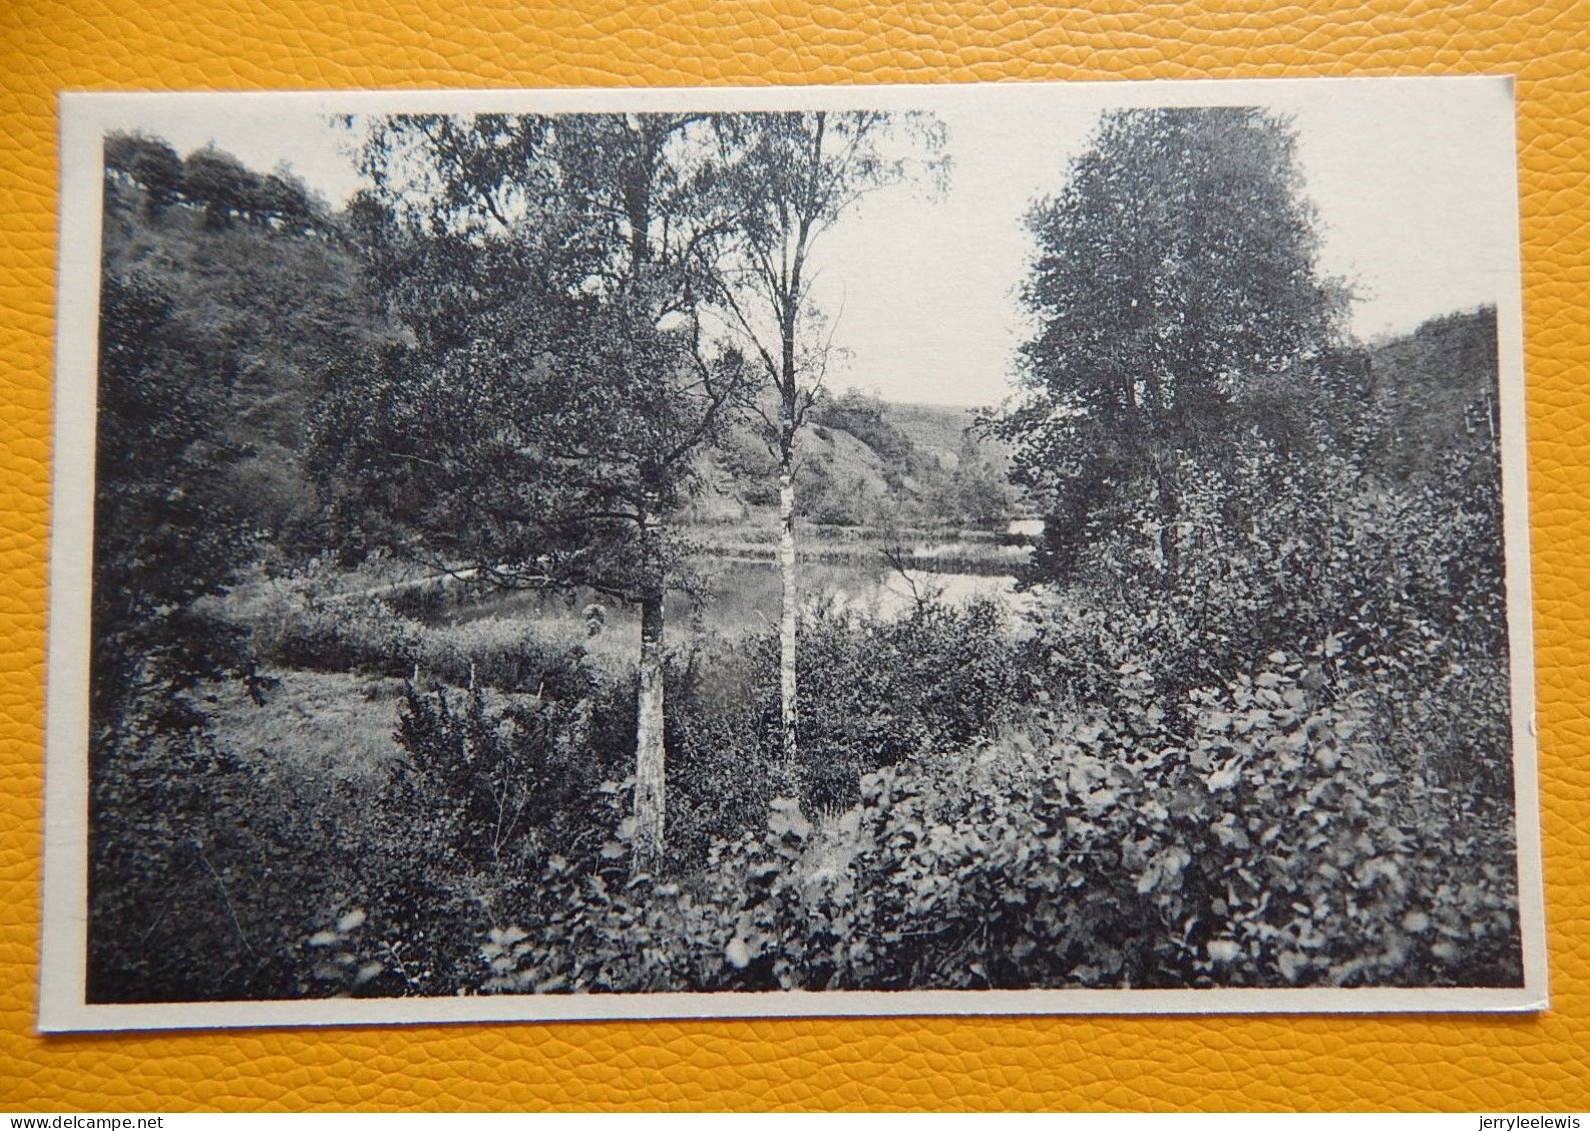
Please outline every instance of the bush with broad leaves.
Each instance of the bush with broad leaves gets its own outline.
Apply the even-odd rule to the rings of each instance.
[[[568,990],[1292,986],[1517,985],[1522,977],[1510,822],[1504,807],[1397,768],[1375,738],[1366,696],[1349,685],[1326,689],[1313,677],[1319,658],[1276,652],[1257,670],[1163,711],[1141,669],[1122,669],[1112,711],[1038,716],[1030,727],[964,753],[917,756],[866,775],[859,805],[816,828],[790,800],[774,801],[766,830],[715,844],[695,886],[626,871],[624,842],[614,841],[605,867],[583,875],[559,859],[541,877],[553,913],[488,944],[493,990]]]

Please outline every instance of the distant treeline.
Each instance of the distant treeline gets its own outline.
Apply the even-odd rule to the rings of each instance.
[[[303,234],[328,233],[332,228],[330,207],[296,177],[284,171],[259,175],[233,156],[210,145],[195,150],[182,159],[166,141],[145,135],[116,133],[106,137],[104,156],[108,185],[135,186],[144,191],[147,210],[152,214],[176,205],[202,210],[209,227],[223,227],[237,221]]]

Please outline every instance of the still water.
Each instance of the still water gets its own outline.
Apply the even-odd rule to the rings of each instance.
[[[1030,606],[1031,594],[1017,593],[1013,577],[910,569],[903,574],[887,566],[801,562],[798,573],[802,602],[809,607],[826,602],[836,609],[890,619],[908,614],[920,596],[958,605],[977,599],[993,599],[1015,615]],[[698,561],[694,567],[709,596],[699,603],[683,592],[668,595],[668,620],[673,625],[729,635],[775,626],[780,604],[780,580],[775,564],[768,561]],[[588,593],[563,594],[513,593],[473,602],[449,618],[458,621],[523,618],[539,621],[580,621],[591,604],[600,604],[608,627],[625,626],[639,617],[620,603]]]

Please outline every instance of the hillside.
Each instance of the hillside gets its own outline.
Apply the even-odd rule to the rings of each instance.
[[[919,452],[935,460],[947,470],[954,470],[961,458],[967,429],[974,427],[978,410],[966,407],[911,403],[887,403],[884,410],[885,418],[908,439]]]
[[[1494,474],[1499,431],[1497,325],[1494,306],[1432,319],[1407,336],[1377,346],[1368,352],[1373,434],[1369,455],[1371,466],[1394,479],[1410,479],[1448,476],[1456,463],[1481,450],[1491,456],[1484,464]]]
[[[1004,480],[1008,455],[999,443],[982,438],[974,428],[976,411],[964,407],[890,403],[855,392],[820,398],[797,445],[797,514],[813,524],[842,527],[1001,529],[1016,506],[1016,492]],[[714,450],[704,455],[697,469],[705,488],[692,507],[692,518],[708,522],[734,522],[777,504],[776,468],[764,444],[749,423],[742,423]]]
[[[310,476],[303,465],[317,401],[330,374],[380,334],[381,323],[361,281],[359,261],[335,234],[335,221],[278,177],[259,178],[222,153],[199,149],[182,162],[167,146],[151,139],[114,134],[108,143],[102,258],[107,290],[136,295],[152,321],[132,336],[145,351],[159,346],[167,358],[155,367],[180,384],[185,411],[217,422],[210,443],[228,456],[216,465],[220,497],[255,530],[282,541],[314,524],[317,504]],[[251,187],[277,209],[249,202],[241,187]],[[219,208],[216,199],[233,201],[232,208]]]

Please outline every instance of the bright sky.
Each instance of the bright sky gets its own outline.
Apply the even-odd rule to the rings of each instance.
[[[816,296],[829,312],[839,314],[834,341],[848,352],[829,379],[834,386],[855,385],[894,400],[958,404],[994,404],[1008,393],[1013,350],[1028,331],[1014,294],[1025,276],[1031,243],[1021,221],[1033,201],[1063,185],[1068,161],[1082,150],[1101,109],[1124,104],[1262,105],[1294,115],[1306,188],[1323,221],[1323,267],[1355,280],[1361,296],[1352,324],[1361,336],[1409,330],[1426,318],[1483,303],[1515,301],[1517,258],[1513,109],[1506,80],[1412,80],[1225,83],[1025,85],[897,88],[828,88],[817,96],[829,103],[907,105],[936,110],[947,125],[954,170],[947,194],[935,200],[903,187],[874,195],[818,245]],[[141,127],[166,139],[183,152],[212,141],[258,170],[284,163],[337,204],[358,188],[347,133],[322,116],[329,108],[375,109],[372,95],[309,98],[258,95],[144,99],[114,103],[105,120],[121,128]],[[766,105],[788,93],[711,92],[716,103]],[[699,104],[704,93],[646,96]],[[631,99],[637,95],[618,92],[585,98]]]

